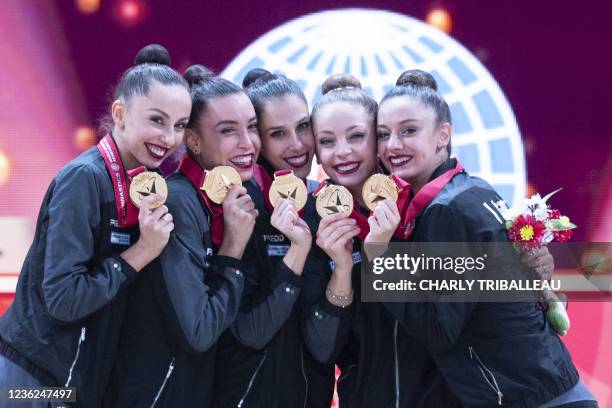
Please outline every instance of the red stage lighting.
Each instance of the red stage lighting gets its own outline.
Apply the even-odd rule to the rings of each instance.
[[[120,0],[116,7],[116,15],[120,23],[124,25],[130,26],[135,25],[142,21],[145,13],[145,5],[142,1],[138,0]]]

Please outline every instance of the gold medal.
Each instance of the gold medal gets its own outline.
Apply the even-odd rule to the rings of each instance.
[[[139,174],[132,178],[129,191],[130,198],[136,207],[140,207],[140,204],[143,198],[155,194],[159,195],[163,198],[152,203],[150,208],[154,209],[162,205],[166,201],[168,194],[167,184],[162,176],[157,173],[147,171]]]
[[[209,198],[214,202],[218,204],[222,204],[232,185],[242,185],[240,176],[234,168],[230,166],[217,166],[210,170],[205,170],[206,175],[201,190],[204,190]]]
[[[308,192],[304,182],[293,174],[293,170],[288,173],[281,175],[274,174],[274,180],[271,185],[269,193],[269,200],[274,207],[279,199],[289,199],[297,212],[305,206]]]
[[[362,192],[363,199],[367,207],[372,211],[373,211],[377,204],[381,201],[387,198],[391,198],[392,200],[397,201],[398,195],[398,188],[391,176],[380,174],[374,174],[367,179],[363,185]]]
[[[343,214],[346,216],[350,215],[353,209],[353,198],[351,193],[343,186],[331,184],[328,184],[316,194],[316,208],[317,212],[322,218],[328,215],[339,213]]]

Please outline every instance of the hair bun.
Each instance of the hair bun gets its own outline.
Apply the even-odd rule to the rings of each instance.
[[[361,89],[362,87],[360,81],[354,76],[350,74],[333,74],[324,81],[322,85],[322,94],[324,95],[330,91],[339,90],[345,88],[356,88]]]
[[[206,67],[199,64],[188,67],[183,76],[185,80],[186,80],[190,87],[196,85],[202,84],[207,80],[215,76],[214,72]]]
[[[429,73],[418,69],[414,69],[403,72],[399,77],[396,82],[396,86],[406,86],[425,87],[430,88],[435,91],[438,91],[437,83],[434,77]]]
[[[145,64],[158,64],[163,65],[170,66],[170,56],[166,48],[158,44],[150,44],[141,49],[136,55],[134,59],[134,66]]]
[[[267,70],[262,68],[253,68],[246,74],[242,82],[242,87],[247,88],[252,85],[259,80],[265,81],[266,80],[273,79],[275,76]]]

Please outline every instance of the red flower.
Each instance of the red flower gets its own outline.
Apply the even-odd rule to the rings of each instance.
[[[572,229],[562,230],[557,231],[557,230],[553,231],[554,241],[559,242],[566,242],[571,238],[572,234]],[[553,209],[548,209],[548,219],[552,220],[561,218],[561,214],[560,214],[559,210]]]
[[[572,231],[573,230],[569,229],[567,230],[557,231],[553,231],[554,241],[559,242],[565,242],[569,240],[572,235]]]
[[[520,214],[513,222],[508,232],[510,240],[515,243],[519,247],[521,251],[540,247],[546,231],[544,223],[536,219],[532,215],[526,214]]]

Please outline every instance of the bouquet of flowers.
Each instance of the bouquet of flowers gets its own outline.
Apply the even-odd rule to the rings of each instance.
[[[559,189],[543,197],[537,194],[528,199],[512,210],[506,210],[503,215],[506,220],[509,238],[519,252],[523,252],[538,249],[551,242],[564,242],[569,240],[576,225],[570,222],[568,216],[562,216],[558,210],[550,208],[546,201],[561,189]],[[570,321],[564,305],[552,290],[544,290],[542,294],[548,305],[547,318],[557,333],[564,336],[569,329]]]

